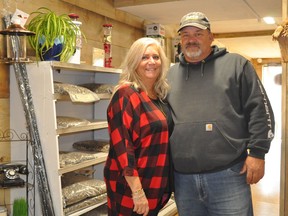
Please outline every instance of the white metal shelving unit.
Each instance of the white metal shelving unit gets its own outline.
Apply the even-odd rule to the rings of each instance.
[[[117,84],[121,69],[97,67],[86,65],[81,65],[57,62],[39,62],[26,65],[33,101],[43,154],[52,199],[55,213],[55,215],[60,216],[64,215],[63,210],[61,176],[66,173],[103,163],[106,159],[107,153],[97,153],[96,159],[78,164],[60,168],[59,157],[59,151],[73,151],[72,144],[76,141],[91,139],[108,139],[106,115],[106,110],[109,100],[109,95],[99,95],[101,100],[93,103],[73,103],[64,97],[54,94],[54,81],[73,84],[98,83]],[[21,101],[13,69],[11,66],[10,87],[10,98],[11,102],[10,113],[12,127],[20,131],[26,127]],[[68,116],[92,120],[90,124],[83,126],[57,129],[57,116]],[[83,209],[70,215],[80,215],[102,204],[100,204]],[[36,215],[41,215],[41,209],[40,205],[36,203]],[[18,149],[13,152],[14,157],[21,155],[21,150]],[[96,178],[102,179],[103,176],[96,174]]]

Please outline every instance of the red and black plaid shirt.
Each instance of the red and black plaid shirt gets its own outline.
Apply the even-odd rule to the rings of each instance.
[[[168,140],[169,138],[167,122],[165,116],[143,91],[137,91],[134,87],[126,85],[121,87],[114,95],[108,107],[107,114],[110,138],[110,149],[104,170],[104,175],[107,187],[109,215],[119,215],[128,216],[133,215],[133,202],[131,194],[131,190],[124,176],[139,176],[144,190],[149,203],[149,215],[156,215],[159,210],[168,200],[170,195],[166,192],[169,182],[169,151]]]

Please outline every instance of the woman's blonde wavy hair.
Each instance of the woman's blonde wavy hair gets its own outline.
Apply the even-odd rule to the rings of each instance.
[[[148,46],[152,46],[152,45],[156,47],[161,61],[161,65],[160,74],[156,81],[154,85],[154,90],[160,100],[162,100],[166,98],[169,88],[166,77],[168,68],[168,60],[163,49],[158,41],[152,38],[144,37],[135,41],[130,48],[121,66],[122,71],[119,82],[117,86],[115,86],[114,92],[116,92],[122,85],[129,84],[133,85],[136,89],[140,89],[147,92],[147,90],[136,71]]]

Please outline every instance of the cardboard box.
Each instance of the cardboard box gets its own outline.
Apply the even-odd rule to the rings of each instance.
[[[148,36],[159,35],[165,37],[165,30],[164,26],[163,26],[160,24],[148,24],[146,27],[146,35]]]

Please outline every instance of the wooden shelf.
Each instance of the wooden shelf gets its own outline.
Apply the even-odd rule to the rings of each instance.
[[[102,152],[95,154],[96,158],[91,160],[86,161],[78,164],[66,166],[58,170],[59,175],[60,175],[77,170],[83,168],[94,165],[101,163],[105,161],[106,161],[107,155],[109,154]]]
[[[102,100],[107,100],[111,98],[112,94],[111,94],[105,93],[107,94],[97,94],[101,101]]]
[[[70,97],[68,96],[70,95],[63,95],[56,93],[54,95],[54,99],[60,101],[71,101]],[[111,94],[107,94],[109,93],[105,94],[97,94],[101,101],[102,100],[106,100],[111,98]],[[97,100],[96,102],[98,102]]]
[[[85,131],[92,130],[103,129],[108,127],[108,125],[107,121],[95,121],[97,122],[92,122],[86,125],[76,126],[75,127],[61,128],[57,129],[57,134],[60,135],[72,133]]]
[[[74,71],[81,72],[87,72],[104,73],[122,73],[122,71],[121,69],[113,68],[108,68],[96,66],[94,66],[83,64],[74,64],[61,62],[55,61],[51,61],[51,67],[54,69],[59,71],[64,70]]]
[[[95,205],[90,206],[84,209],[71,214],[67,214],[70,216],[78,216],[88,212],[106,203],[108,201],[104,200],[106,201],[103,201]]]

